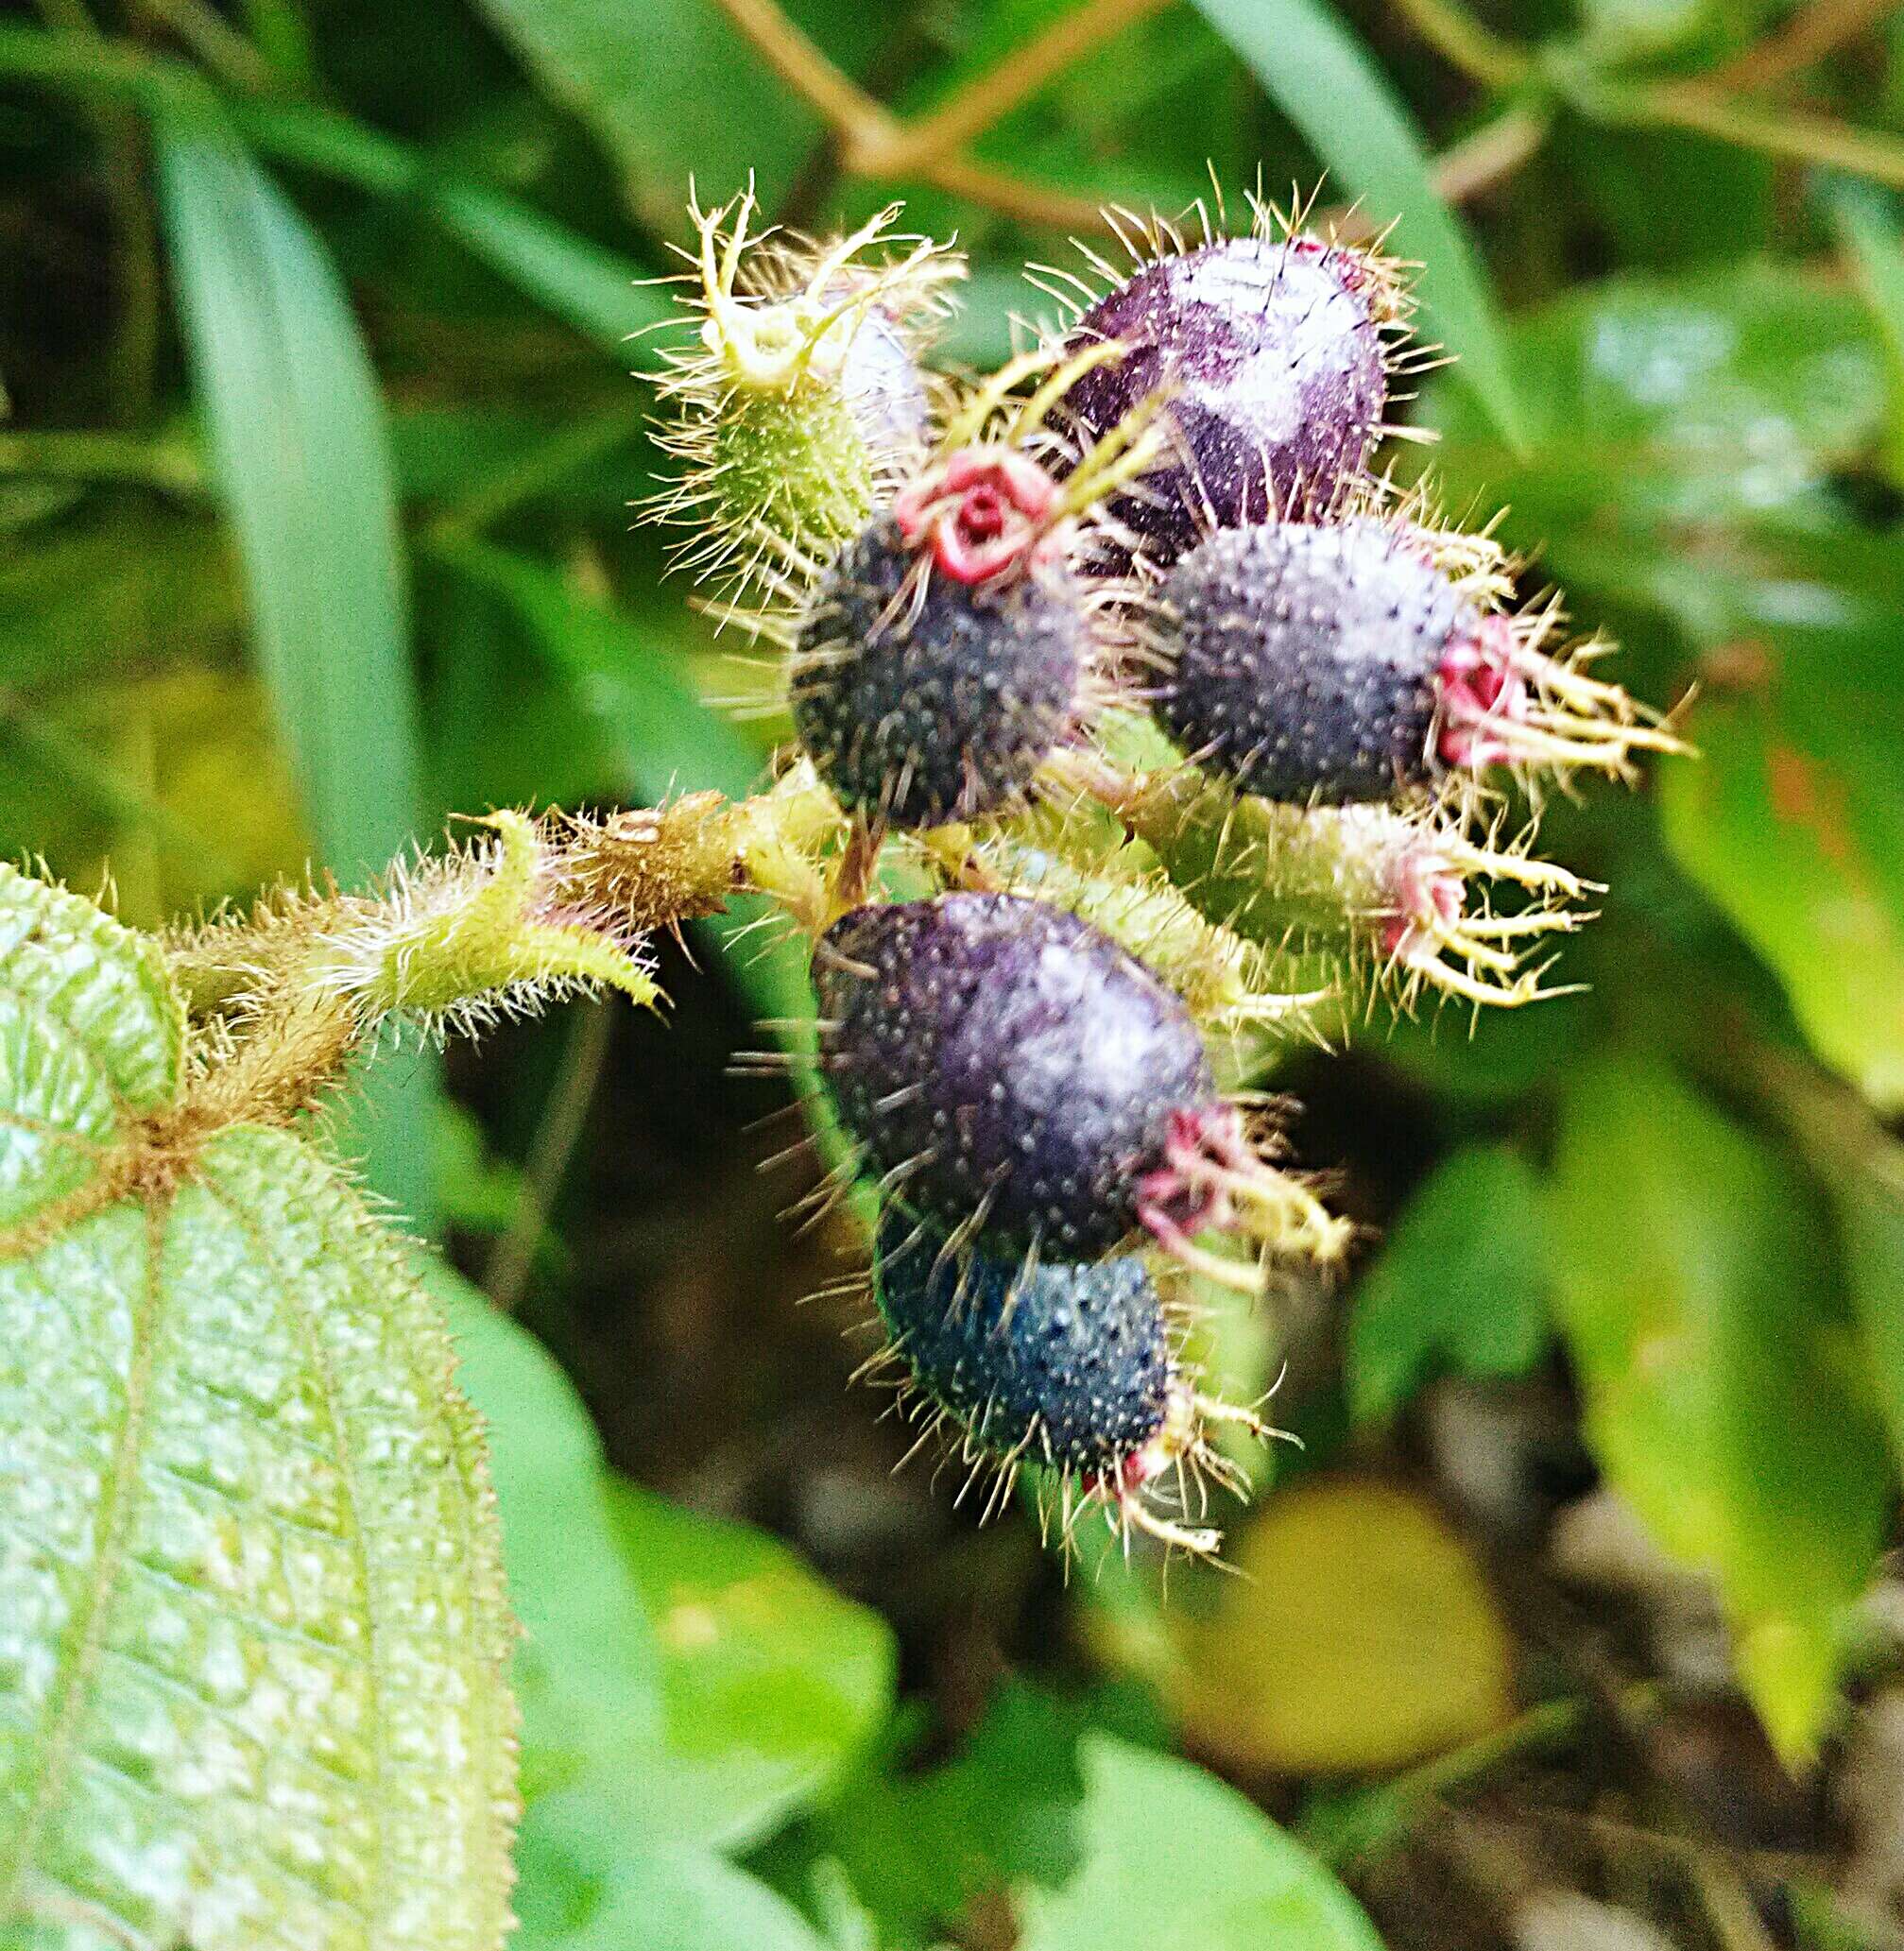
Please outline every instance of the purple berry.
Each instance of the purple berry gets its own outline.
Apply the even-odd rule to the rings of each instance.
[[[1048,476],[1024,457],[959,455],[905,492],[846,547],[819,588],[799,630],[791,674],[792,710],[800,743],[844,804],[876,822],[921,828],[972,818],[1020,802],[1047,756],[1074,724],[1090,646],[1081,589],[1040,522],[1057,492]]]
[[[1109,938],[1073,916],[1021,897],[955,893],[929,901],[864,907],[845,916],[826,936],[817,965],[823,1015],[839,1025],[832,1039],[834,1088],[843,1115],[882,1172],[904,1172],[899,1194],[914,1210],[950,1230],[984,1211],[986,1237],[1000,1246],[1038,1247],[1051,1258],[1090,1257],[1115,1248],[1137,1224],[1140,1176],[1161,1159],[1170,1111],[1219,1104],[1201,1038],[1182,1003]]]
[[[1627,771],[1634,748],[1678,749],[1678,741],[1642,715],[1621,689],[1586,676],[1590,646],[1555,659],[1537,648],[1552,612],[1515,618],[1481,608],[1435,566],[1432,535],[1361,519],[1329,527],[1278,522],[1214,535],[1180,558],[1161,582],[1150,639],[1166,670],[1154,705],[1160,722],[1195,760],[1254,796],[1288,803],[1388,801],[1457,772],[1476,773],[1496,764]]]
[[[1113,1251],[1141,1224],[1179,1257],[1203,1260],[1189,1235],[1206,1226],[1232,1228],[1324,1255],[1340,1249],[1340,1230],[1308,1192],[1254,1155],[1238,1112],[1219,1096],[1196,1026],[1182,1001],[1107,935],[1072,915],[1022,897],[956,892],[929,901],[863,907],[844,916],[825,935],[815,959],[830,1074],[842,1117],[886,1189],[924,1220],[962,1240],[974,1233],[992,1249],[1072,1260]],[[1215,1261],[1235,1281],[1255,1284],[1233,1261]]]
[[[892,1345],[919,1389],[956,1420],[973,1446],[998,1459],[1029,1453],[1038,1461],[1089,1477],[1115,1476],[1164,1429],[1173,1378],[1171,1346],[1160,1296],[1141,1260],[1128,1256],[1095,1264],[1030,1263],[946,1251],[944,1241],[890,1208],[880,1228],[875,1294]]]
[[[1156,704],[1160,721],[1188,752],[1249,793],[1288,802],[1386,800],[1432,777],[1440,705],[1440,673],[1453,649],[1479,642],[1484,618],[1397,532],[1367,521],[1329,527],[1275,524],[1218,533],[1181,557],[1161,584],[1158,641],[1170,665]]]
[[[1333,505],[1345,486],[1361,474],[1381,429],[1387,398],[1387,361],[1377,304],[1379,275],[1355,252],[1303,235],[1225,239],[1146,265],[1083,313],[1072,331],[1075,339],[1112,339],[1126,347],[1126,356],[1088,372],[1069,391],[1065,408],[1087,444],[1158,387],[1169,388],[1165,419],[1174,429],[1178,458],[1155,468],[1113,505],[1149,559],[1166,565],[1210,529],[1260,522],[1275,515]]]

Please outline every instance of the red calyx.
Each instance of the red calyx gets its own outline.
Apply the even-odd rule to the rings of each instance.
[[[1448,649],[1436,671],[1443,716],[1436,748],[1441,762],[1452,767],[1481,768],[1511,761],[1516,752],[1512,727],[1525,716],[1529,690],[1518,658],[1510,620],[1489,615],[1473,637]]]
[[[1057,485],[1030,458],[1008,449],[965,448],[943,465],[902,489],[894,501],[894,518],[909,546],[929,548],[935,567],[958,583],[972,585],[1000,575],[1028,561],[1038,561],[1056,545],[1059,530],[1049,519],[1058,494]]]

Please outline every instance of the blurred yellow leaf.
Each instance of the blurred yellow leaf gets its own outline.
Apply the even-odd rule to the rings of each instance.
[[[1179,1625],[1175,1703],[1190,1740],[1239,1769],[1298,1772],[1357,1772],[1388,1770],[1481,1737],[1502,1724],[1514,1712],[1510,1637],[1470,1552],[1430,1502],[1406,1490],[1361,1479],[1301,1483],[1277,1496],[1237,1538],[1232,1556],[1240,1577],[1224,1583],[1208,1613]]]
[[[273,733],[262,687],[249,676],[206,666],[186,666],[122,684],[91,686],[59,720],[72,748],[96,763],[101,818],[53,864],[79,886],[92,886],[109,867],[116,883],[120,917],[146,928],[195,916],[227,898],[244,898],[282,879],[300,881],[307,871],[310,849],[285,756]]]

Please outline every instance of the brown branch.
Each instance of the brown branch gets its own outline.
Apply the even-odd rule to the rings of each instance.
[[[1534,59],[1525,48],[1494,32],[1466,9],[1460,0],[1395,0],[1398,9],[1416,32],[1451,65],[1488,90],[1505,90],[1526,79],[1534,69]]]
[[[1102,205],[1097,200],[1032,182],[967,158],[948,158],[921,169],[921,179],[937,187],[1024,222],[1057,230],[1099,231],[1108,228]]]
[[[1550,113],[1522,105],[1509,110],[1443,151],[1434,161],[1431,172],[1437,191],[1449,203],[1460,203],[1477,196],[1516,172],[1541,149],[1552,124]]]
[[[723,9],[780,78],[826,121],[845,168],[858,177],[915,174],[924,181],[1028,223],[1061,229],[1103,229],[1102,211],[1090,200],[1038,184],[949,151],[1025,98],[1072,55],[1168,0],[1106,0],[1081,9],[913,126],[901,122],[842,72],[772,0],[719,0]],[[1028,84],[1021,70],[1026,61],[1035,62]]]
[[[897,126],[885,109],[861,89],[771,0],[719,0],[725,11],[783,81],[824,119],[849,156],[856,145],[873,144]]]
[[[1698,85],[1717,91],[1752,93],[1766,90],[1812,65],[1841,44],[1875,29],[1898,9],[1901,0],[1814,0],[1792,18],[1778,34],[1756,43],[1700,79]]]
[[[916,172],[956,153],[1070,68],[1076,60],[1118,33],[1161,10],[1171,0],[1085,0],[952,94],[934,110],[896,128],[883,150],[877,147],[848,164],[860,173],[897,176]]]
[[[1694,83],[1658,83],[1604,96],[1607,119],[1684,128],[1760,152],[1795,161],[1835,167],[1895,187],[1904,188],[1904,141],[1810,113],[1771,111],[1714,94]]]

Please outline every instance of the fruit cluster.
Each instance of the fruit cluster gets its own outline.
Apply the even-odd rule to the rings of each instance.
[[[1604,646],[1564,642],[1556,607],[1513,608],[1513,568],[1486,534],[1459,534],[1373,466],[1398,380],[1414,368],[1402,266],[1257,205],[1241,233],[1111,220],[1132,262],[1041,276],[1060,312],[996,375],[960,382],[926,370],[925,343],[963,267],[947,248],[890,235],[896,211],[829,245],[755,235],[746,197],[695,217],[693,345],[670,354],[665,444],[684,464],[656,511],[688,527],[680,560],[714,585],[709,608],[782,648],[796,752],[843,808],[845,832],[814,928],[821,1069],[882,1208],[872,1288],[906,1395],[1006,1492],[1021,1462],[1055,1474],[1065,1530],[1083,1509],[1204,1553],[1203,1479],[1235,1481],[1210,1427],[1256,1417],[1202,1394],[1184,1344],[1199,1280],[1254,1291],[1273,1264],[1339,1260],[1348,1229],[1278,1157],[1272,1106],[1219,1086],[1278,1029],[1319,1033],[1330,1002],[1369,979],[1398,1004],[1432,990],[1481,1007],[1550,994],[1541,945],[1576,921],[1580,881],[1503,838],[1509,808],[1586,769],[1629,777],[1638,752],[1673,748],[1670,729],[1589,669]],[[883,899],[894,876],[935,891]]]

